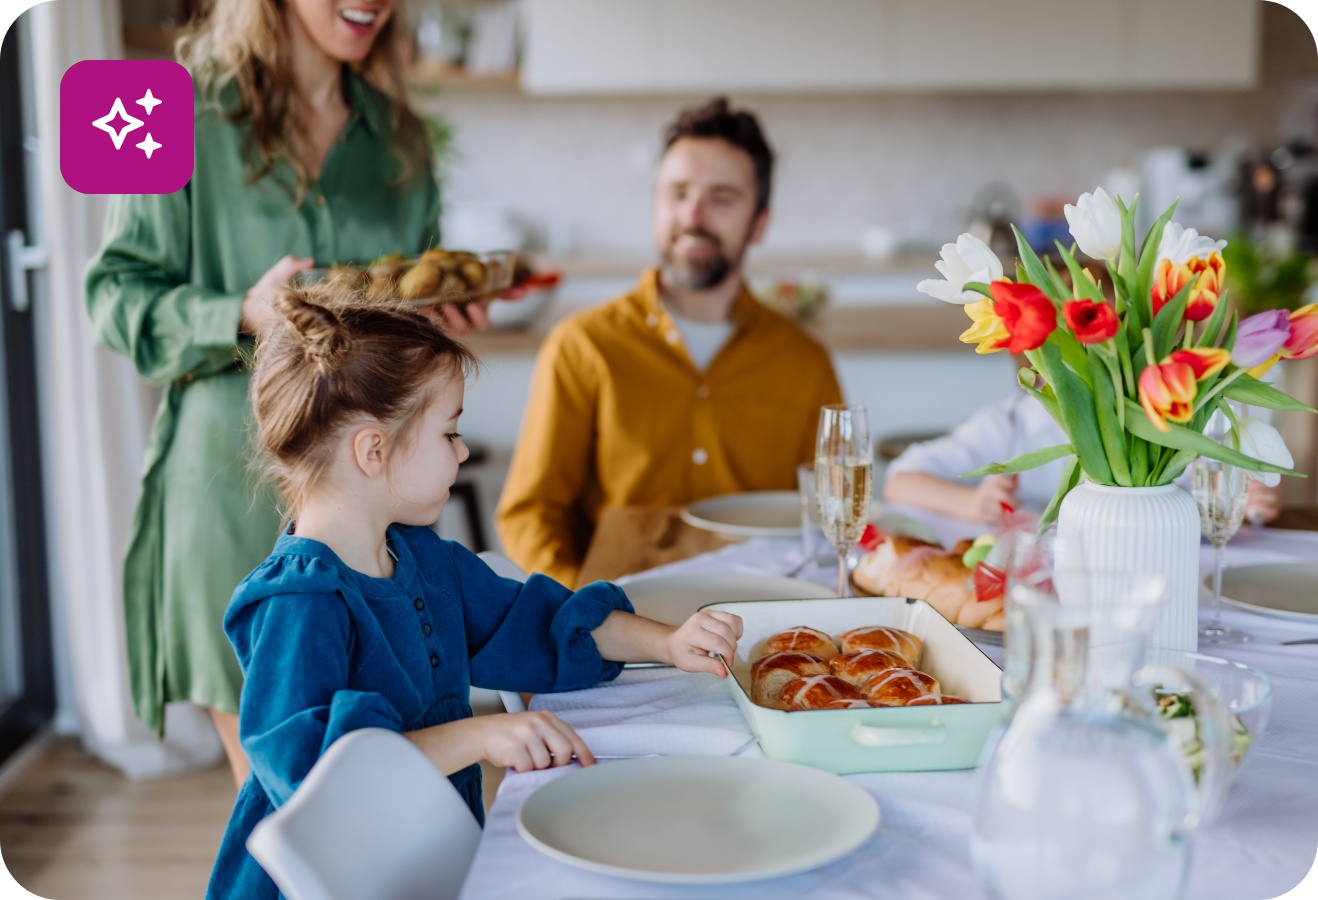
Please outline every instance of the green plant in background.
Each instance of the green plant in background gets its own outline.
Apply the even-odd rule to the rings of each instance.
[[[456,127],[449,118],[440,113],[421,113],[420,115],[433,153],[436,177],[441,187],[451,165],[458,157],[456,146]]]
[[[1305,295],[1314,280],[1311,259],[1307,254],[1296,252],[1277,254],[1265,242],[1254,241],[1237,233],[1228,242],[1222,253],[1226,265],[1227,279],[1232,299],[1242,317],[1273,309],[1295,310],[1304,304]]]

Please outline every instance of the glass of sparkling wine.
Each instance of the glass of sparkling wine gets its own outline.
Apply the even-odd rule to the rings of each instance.
[[[866,407],[860,406],[829,405],[822,407],[818,427],[815,462],[816,490],[822,530],[837,552],[839,559],[839,598],[848,596],[847,552],[861,536],[868,521],[872,494],[872,459]]]
[[[1237,629],[1225,626],[1221,620],[1221,587],[1224,547],[1240,527],[1246,509],[1246,477],[1243,471],[1233,466],[1203,456],[1192,463],[1192,492],[1200,513],[1201,531],[1214,547],[1213,602],[1211,619],[1198,631],[1202,643],[1237,643],[1250,640],[1250,635]]]

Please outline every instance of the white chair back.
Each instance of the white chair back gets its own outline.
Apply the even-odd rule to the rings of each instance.
[[[451,900],[458,895],[480,838],[481,829],[457,790],[423,753],[401,734],[371,727],[352,732],[337,740],[316,764],[289,801],[257,825],[247,840],[247,848],[289,900]]]

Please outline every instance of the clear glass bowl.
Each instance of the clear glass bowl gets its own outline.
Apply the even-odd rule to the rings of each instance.
[[[1150,653],[1149,663],[1162,666],[1170,666],[1188,671],[1209,685],[1225,706],[1235,732],[1232,752],[1233,772],[1237,771],[1266,729],[1272,698],[1272,681],[1266,674],[1245,664],[1195,652],[1155,648]],[[1186,687],[1165,683],[1164,690],[1177,691]],[[1182,719],[1164,719],[1165,724],[1186,720]]]
[[[383,258],[367,264],[346,264],[308,269],[296,274],[291,282],[296,286],[339,280],[344,284],[363,291],[368,299],[406,301],[418,306],[431,306],[449,303],[463,303],[501,295],[512,286],[516,256],[512,250],[477,253],[436,248],[415,258]]]

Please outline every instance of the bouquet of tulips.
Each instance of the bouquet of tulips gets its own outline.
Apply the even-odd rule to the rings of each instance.
[[[1041,403],[1069,440],[967,473],[967,477],[1021,471],[1069,456],[1064,475],[1040,525],[1046,526],[1081,475],[1098,484],[1133,487],[1169,484],[1199,455],[1219,459],[1275,486],[1282,474],[1295,474],[1291,456],[1277,431],[1258,418],[1237,415],[1225,400],[1278,410],[1314,411],[1259,378],[1279,360],[1318,356],[1318,304],[1260,313],[1241,320],[1228,310],[1221,242],[1171,221],[1175,204],[1164,212],[1138,246],[1134,228],[1137,199],[1129,206],[1099,189],[1064,209],[1075,245],[1056,244],[1060,266],[1041,259],[1014,228],[1019,256],[1013,278],[1005,278],[1001,262],[984,243],[968,233],[943,247],[936,267],[944,279],[921,281],[917,289],[943,301],[962,304],[973,324],[960,337],[982,354],[1005,350],[1024,354],[1031,366],[1019,373],[1020,386]],[[1228,440],[1221,444],[1202,433],[1219,407],[1231,421]],[[1075,246],[1088,257],[1105,264],[1105,278],[1095,276],[1077,260]]]

